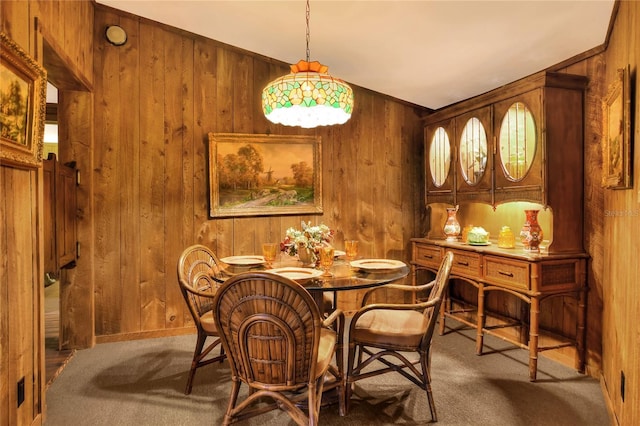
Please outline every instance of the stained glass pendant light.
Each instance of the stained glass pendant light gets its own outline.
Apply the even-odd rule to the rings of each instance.
[[[262,92],[262,106],[265,117],[273,123],[306,128],[311,128],[330,125],[343,124],[351,117],[354,103],[353,92],[350,86],[341,80],[330,76],[328,72],[328,67],[316,61],[310,62],[309,42],[310,38],[309,25],[310,9],[308,0],[306,4],[306,60],[300,60],[297,64],[291,65],[291,73],[278,78],[267,85]]]

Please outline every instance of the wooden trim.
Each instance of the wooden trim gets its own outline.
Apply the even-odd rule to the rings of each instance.
[[[620,426],[620,422],[619,422],[615,412],[615,408],[612,400],[611,400],[606,381],[602,373],[599,378],[601,390],[610,421],[610,424],[614,426]]]
[[[129,333],[96,336],[96,344],[136,340],[184,335],[191,334],[196,334],[196,329],[195,326],[179,328],[148,331]]]
[[[42,63],[47,72],[48,78],[59,90],[92,91],[92,85],[89,79],[85,77],[74,61],[64,53],[65,49],[60,46],[47,28],[41,21],[36,18],[36,30],[42,35],[43,51]]]
[[[615,25],[616,18],[617,18],[620,7],[620,0],[615,0],[615,2],[612,11],[608,28],[604,43],[603,42],[604,51],[608,48],[611,36],[612,33]]]
[[[547,71],[541,71],[479,95],[442,108],[429,115],[424,115],[422,118],[426,125],[447,119],[475,109],[490,105],[523,93],[542,87],[555,87],[569,89],[584,89],[588,83],[588,78],[585,76],[562,73]]]

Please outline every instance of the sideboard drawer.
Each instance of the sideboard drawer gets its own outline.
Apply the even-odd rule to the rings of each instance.
[[[482,277],[481,266],[481,255],[478,253],[473,253],[465,251],[455,250],[450,250],[454,253],[454,257],[451,272],[452,275],[457,275],[467,277],[474,279],[479,279]]]
[[[438,269],[441,263],[442,259],[442,250],[440,247],[429,245],[415,244],[415,250],[414,261],[418,264],[423,266],[432,267],[435,269]]]
[[[489,283],[508,287],[512,288],[528,290],[530,287],[530,268],[531,266],[529,262],[523,262],[508,260],[504,258],[485,256],[484,261],[485,280]]]

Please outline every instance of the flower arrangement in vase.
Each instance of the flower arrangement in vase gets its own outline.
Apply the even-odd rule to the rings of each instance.
[[[311,222],[307,223],[301,221],[301,229],[297,229],[293,227],[287,229],[284,241],[280,243],[281,250],[291,256],[297,256],[303,263],[315,266],[319,258],[318,249],[322,246],[330,245],[330,241],[333,239],[334,231],[324,224],[311,226]]]

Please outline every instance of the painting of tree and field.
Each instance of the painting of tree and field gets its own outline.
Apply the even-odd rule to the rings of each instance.
[[[310,207],[315,210],[317,202],[316,198],[317,178],[319,147],[314,143],[263,143],[262,139],[254,140],[250,137],[231,142],[216,141],[215,146],[217,189],[218,211],[241,212],[260,214],[286,213],[291,209],[298,213],[300,208]]]

